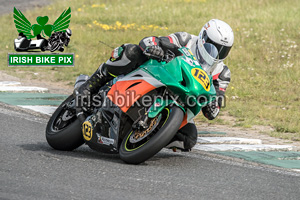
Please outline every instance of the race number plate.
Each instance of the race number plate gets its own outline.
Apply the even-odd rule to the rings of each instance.
[[[92,138],[93,131],[91,123],[89,121],[85,121],[82,126],[82,130],[83,136],[86,141],[90,141]]]
[[[208,76],[207,73],[203,70],[199,68],[193,68],[191,71],[191,72],[193,76],[203,87],[206,91],[209,91],[210,89],[210,81]]]

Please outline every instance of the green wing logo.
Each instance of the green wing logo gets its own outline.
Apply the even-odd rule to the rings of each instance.
[[[28,39],[29,39],[36,37],[31,34],[32,29],[32,25],[31,24],[28,20],[22,13],[21,11],[14,8],[14,19],[15,25],[19,33],[23,33],[27,38]]]
[[[36,20],[38,24],[35,24],[31,25],[31,24],[27,18],[25,17],[21,11],[15,8],[14,9],[14,19],[15,25],[19,33],[23,33],[27,38],[28,39],[35,38],[37,35],[42,34],[45,38],[45,35],[49,37],[51,36],[52,32],[65,32],[66,30],[69,26],[71,15],[71,9],[70,7],[62,13],[56,20],[53,25],[47,23],[49,19],[48,16],[38,16]]]
[[[69,26],[71,15],[71,11],[70,7],[62,13],[54,23],[52,26],[52,31],[57,32],[65,32],[66,30]]]

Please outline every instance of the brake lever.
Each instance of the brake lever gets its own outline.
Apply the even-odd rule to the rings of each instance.
[[[166,58],[163,58],[163,62],[164,61],[167,63],[174,59],[175,57],[175,53],[174,53],[170,50],[168,49],[164,57]]]

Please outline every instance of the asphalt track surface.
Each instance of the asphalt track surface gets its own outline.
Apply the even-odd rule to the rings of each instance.
[[[120,199],[124,200],[157,199],[270,199],[300,199],[300,174],[295,172],[253,164],[233,161],[212,156],[200,151],[185,153],[173,152],[169,150],[163,150],[151,159],[139,165],[129,165],[122,162],[117,155],[112,155],[95,152],[84,145],[76,150],[71,152],[57,151],[48,146],[45,137],[46,117],[38,116],[1,104],[0,111],[1,140],[0,144],[1,162],[0,173],[0,199],[92,199]]]

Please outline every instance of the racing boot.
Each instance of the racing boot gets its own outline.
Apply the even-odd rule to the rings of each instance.
[[[105,85],[108,81],[112,80],[114,77],[109,74],[106,69],[105,64],[102,64],[94,73],[94,74],[90,76],[90,78],[77,88],[74,89],[73,95],[76,99],[76,107],[81,109],[85,112],[88,112],[91,107],[91,104],[92,96],[98,92],[101,87]]]
[[[174,153],[176,150],[176,149],[180,149],[182,151],[186,152],[191,151],[191,150],[195,145],[197,141],[198,133],[197,134],[197,129],[194,123],[189,123],[187,124],[179,130],[178,131],[174,137],[169,143],[166,147],[166,148],[173,149]]]

